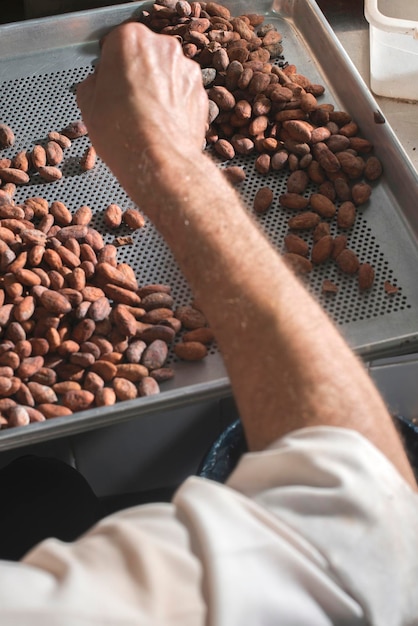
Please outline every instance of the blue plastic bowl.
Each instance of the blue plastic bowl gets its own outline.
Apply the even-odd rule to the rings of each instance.
[[[237,464],[242,454],[248,450],[242,426],[240,420],[236,420],[228,426],[214,442],[205,456],[198,471],[199,476],[223,483],[231,473]]]

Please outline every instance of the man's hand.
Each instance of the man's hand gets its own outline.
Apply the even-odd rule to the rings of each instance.
[[[107,164],[121,183],[130,192],[132,185],[132,179],[144,181],[144,191],[149,183],[147,172],[158,165],[159,160],[164,153],[170,158],[176,158],[176,154],[187,155],[192,158],[202,151],[208,112],[208,104],[198,64],[186,58],[178,42],[175,38],[154,33],[142,24],[130,22],[116,28],[105,37],[102,47],[101,58],[94,74],[89,75],[77,88],[77,100],[84,121],[88,128],[90,138],[99,155]]]

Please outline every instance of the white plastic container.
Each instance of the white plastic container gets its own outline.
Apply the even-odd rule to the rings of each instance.
[[[392,98],[412,100],[418,100],[418,0],[365,0],[365,16],[370,26],[370,71],[371,89],[375,94]]]

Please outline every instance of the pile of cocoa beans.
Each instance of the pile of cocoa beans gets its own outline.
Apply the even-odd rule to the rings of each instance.
[[[321,102],[326,88],[297,72],[297,67],[283,60],[282,37],[273,24],[264,23],[264,15],[248,14],[233,17],[228,8],[214,2],[188,2],[184,0],[158,0],[150,9],[142,12],[138,19],[154,31],[177,37],[185,55],[201,65],[203,83],[209,99],[209,116],[206,137],[207,146],[223,161],[223,171],[232,184],[239,185],[246,177],[245,169],[232,163],[235,156],[251,156],[260,181],[268,174],[276,172],[278,176],[287,176],[287,191],[276,199],[279,205],[295,213],[288,221],[289,233],[284,239],[283,256],[297,273],[307,276],[316,265],[334,261],[344,274],[356,275],[361,292],[370,289],[375,281],[374,268],[366,261],[361,261],[349,246],[348,237],[354,225],[358,208],[367,205],[372,192],[372,185],[382,174],[382,164],[373,153],[373,145],[360,135],[359,127],[347,112],[335,109],[333,104]],[[253,209],[256,214],[262,214],[274,206],[274,193],[268,186],[260,182],[260,187],[255,195]],[[323,293],[336,293],[339,287],[328,280],[323,280]],[[335,237],[330,234],[330,223],[334,220],[339,232]],[[397,289],[385,283],[387,293],[395,293]],[[313,184],[317,189],[309,194],[308,188]]]
[[[11,158],[4,157],[0,159],[0,181],[3,185],[3,190],[13,195],[15,190],[14,186],[28,184],[31,180],[36,183],[38,178],[49,183],[61,180],[63,173],[59,166],[63,163],[65,150],[71,147],[72,141],[87,134],[87,128],[80,119],[72,122],[60,131],[50,131],[45,144],[37,143],[30,149],[21,150]],[[79,158],[80,171],[88,171],[93,169],[96,162],[96,151],[90,144]],[[0,150],[12,147],[15,142],[15,136],[13,130],[6,124],[0,122]]]
[[[35,156],[43,152],[35,148],[25,162],[22,152],[10,159],[0,159],[0,178],[3,182],[0,192],[0,429],[12,428],[97,407],[113,405],[117,402],[159,393],[159,384],[174,377],[174,369],[167,364],[172,353],[182,360],[195,361],[205,357],[213,337],[203,314],[194,306],[175,306],[170,286],[165,284],[139,285],[132,266],[117,261],[118,246],[126,243],[127,237],[116,237],[113,244],[106,244],[100,232],[91,226],[93,212],[87,204],[72,211],[61,201],[48,202],[45,198],[29,196],[21,203],[15,203],[14,194],[29,183],[29,172],[43,176],[43,169],[57,165],[40,165]],[[113,233],[121,224],[133,230],[144,227],[144,217],[136,208],[123,209],[113,202],[103,210],[103,222]],[[62,133],[50,132],[44,153],[51,154],[49,142],[63,143],[71,131],[72,139],[85,134],[82,121],[72,122]],[[0,146],[10,150],[14,143],[14,133],[8,126],[0,123]],[[87,157],[95,152],[87,148]]]

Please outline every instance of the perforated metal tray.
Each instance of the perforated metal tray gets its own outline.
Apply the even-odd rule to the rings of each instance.
[[[224,2],[235,13],[260,12],[282,32],[285,58],[311,79],[326,86],[326,100],[349,112],[358,123],[363,134],[374,143],[376,153],[382,160],[385,172],[383,179],[375,186],[370,205],[361,211],[350,237],[350,244],[361,260],[371,262],[377,271],[375,284],[370,292],[360,293],[355,279],[343,275],[332,265],[316,268],[309,280],[308,286],[340,328],[353,348],[366,359],[414,350],[418,344],[418,284],[416,280],[418,220],[416,208],[418,180],[414,169],[388,124],[376,124],[374,120],[377,104],[334,35],[315,2],[307,0],[276,0],[273,5],[269,2]],[[0,27],[0,119],[14,129],[17,141],[11,153],[45,140],[48,131],[59,129],[80,116],[75,99],[75,85],[89,73],[98,54],[98,40],[107,31],[142,9],[145,3],[129,3],[112,7],[23,22]],[[88,410],[73,416],[0,432],[0,450],[95,428],[152,412],[156,413],[190,403],[230,394],[229,382],[218,350],[214,346],[208,358],[197,364],[175,363],[176,377],[164,384],[160,395],[121,403],[113,407]],[[53,184],[34,182],[18,190],[17,201],[36,195],[65,202],[73,211],[85,203],[91,206],[95,214],[93,225],[103,233],[106,241],[112,241],[114,236],[107,233],[102,221],[102,211],[111,201],[127,207],[133,204],[102,162],[88,173],[80,173],[78,160],[89,139],[82,138],[74,141],[63,166],[64,178]],[[167,247],[150,223],[133,235],[135,245],[119,248],[119,258],[135,268],[140,283],[163,282],[171,284],[176,304],[190,303],[191,294]],[[245,168],[248,176],[239,189],[250,211],[254,195],[260,185],[270,185],[276,198],[285,190],[286,175],[278,172],[263,178],[255,172],[252,157],[238,157],[235,162]],[[274,207],[259,219],[267,235],[280,250],[287,229],[288,213],[276,203]],[[334,296],[322,296],[321,287],[324,277],[340,284],[340,291]],[[399,293],[391,298],[385,292],[383,286],[386,279],[399,287]],[[227,165],[216,159],[220,167]]]

